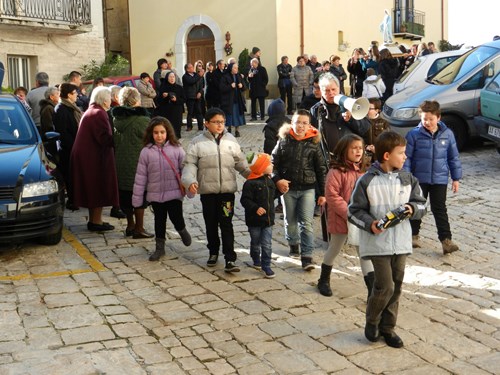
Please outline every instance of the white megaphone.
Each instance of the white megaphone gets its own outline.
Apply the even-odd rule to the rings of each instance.
[[[342,95],[336,95],[334,98],[334,102],[338,105],[344,110],[347,110],[351,112],[353,118],[357,120],[363,119],[368,114],[369,108],[369,102],[367,98],[361,97],[357,99]]]

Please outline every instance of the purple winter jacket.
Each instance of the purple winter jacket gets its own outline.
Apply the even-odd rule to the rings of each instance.
[[[173,146],[168,142],[161,148],[157,145],[149,144],[143,148],[140,154],[135,177],[133,192],[132,203],[133,207],[140,207],[143,203],[145,191],[146,193],[146,200],[150,202],[163,202],[183,198],[176,176],[170,165],[165,159],[161,152],[162,149],[171,161],[179,174],[182,175],[182,168],[185,152],[181,146]]]

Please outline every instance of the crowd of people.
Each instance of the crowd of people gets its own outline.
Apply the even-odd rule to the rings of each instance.
[[[251,119],[257,119],[257,103],[263,120],[265,112],[263,100],[267,95],[268,73],[260,63],[260,49],[253,49],[247,76],[241,74],[236,61],[186,64],[184,76],[180,77],[167,60],[161,58],[152,79],[147,73],[141,74],[139,87],[104,87],[102,80],[96,79],[89,98],[81,86],[81,74],[71,71],[69,82],[50,87],[47,74],[40,71],[36,77],[37,87],[29,92],[20,90],[20,98],[29,109],[41,133],[54,130],[60,133],[59,147],[54,156],[66,187],[68,209],[88,208],[87,229],[101,233],[115,228],[103,220],[103,207],[111,206],[116,216],[128,220],[124,235],[138,239],[155,237],[155,250],[148,259],[157,262],[165,254],[167,217],[171,220],[184,245],[191,246],[191,236],[183,216],[183,199],[200,193],[208,251],[207,267],[217,267],[221,246],[225,263],[224,272],[240,272],[235,251],[233,225],[238,173],[245,178],[240,201],[245,210],[245,220],[248,227],[252,265],[268,278],[276,277],[272,267],[272,229],[275,223],[275,214],[281,210],[290,257],[300,259],[302,269],[308,273],[316,268],[313,261],[315,212],[321,212],[329,245],[324,255],[317,287],[323,296],[333,296],[330,280],[335,259],[347,241],[357,249],[367,292],[365,337],[376,342],[381,335],[390,347],[403,347],[402,339],[394,332],[406,258],[413,248],[421,246],[419,233],[428,195],[444,255],[459,250],[452,238],[446,207],[447,184],[451,174],[453,192],[458,192],[462,171],[453,132],[441,121],[439,103],[426,100],[420,107],[421,123],[404,138],[391,130],[389,124],[380,117],[384,93],[390,90],[391,81],[377,74],[386,70],[384,52],[372,45],[368,59],[358,48],[348,64],[352,95],[368,94],[370,106],[366,117],[358,119],[333,99],[343,91],[347,76],[336,55],[321,65],[315,57],[299,56],[295,67],[291,68],[285,55],[277,67],[281,97],[271,101],[264,129],[264,153],[243,154],[237,139],[240,125],[244,124],[245,105],[242,94],[248,83],[252,102]],[[184,105],[187,109],[187,131],[192,130],[194,119],[200,132],[183,148],[180,142]],[[150,204],[154,213],[154,235],[144,228],[144,211]],[[360,86],[361,71],[367,75]]]

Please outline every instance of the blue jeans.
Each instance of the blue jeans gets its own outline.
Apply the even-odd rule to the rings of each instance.
[[[291,190],[282,196],[282,201],[284,208],[285,237],[290,245],[296,245],[300,243],[301,257],[312,257],[314,246],[314,240],[313,223],[315,203],[315,189],[308,190]]]
[[[259,259],[260,257],[262,267],[268,267],[271,265],[272,245],[272,225],[267,227],[248,227],[249,232],[251,241],[250,242],[250,255],[253,260]]]

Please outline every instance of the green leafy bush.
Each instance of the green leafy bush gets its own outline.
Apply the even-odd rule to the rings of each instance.
[[[101,63],[97,63],[95,60],[91,60],[88,64],[85,64],[80,67],[80,71],[82,74],[82,79],[87,80],[94,79],[98,77],[107,77],[129,75],[130,73],[130,64],[128,60],[123,57],[119,55],[113,55],[112,53],[108,53],[105,58]],[[63,81],[67,81],[68,76],[67,75],[63,77]]]

